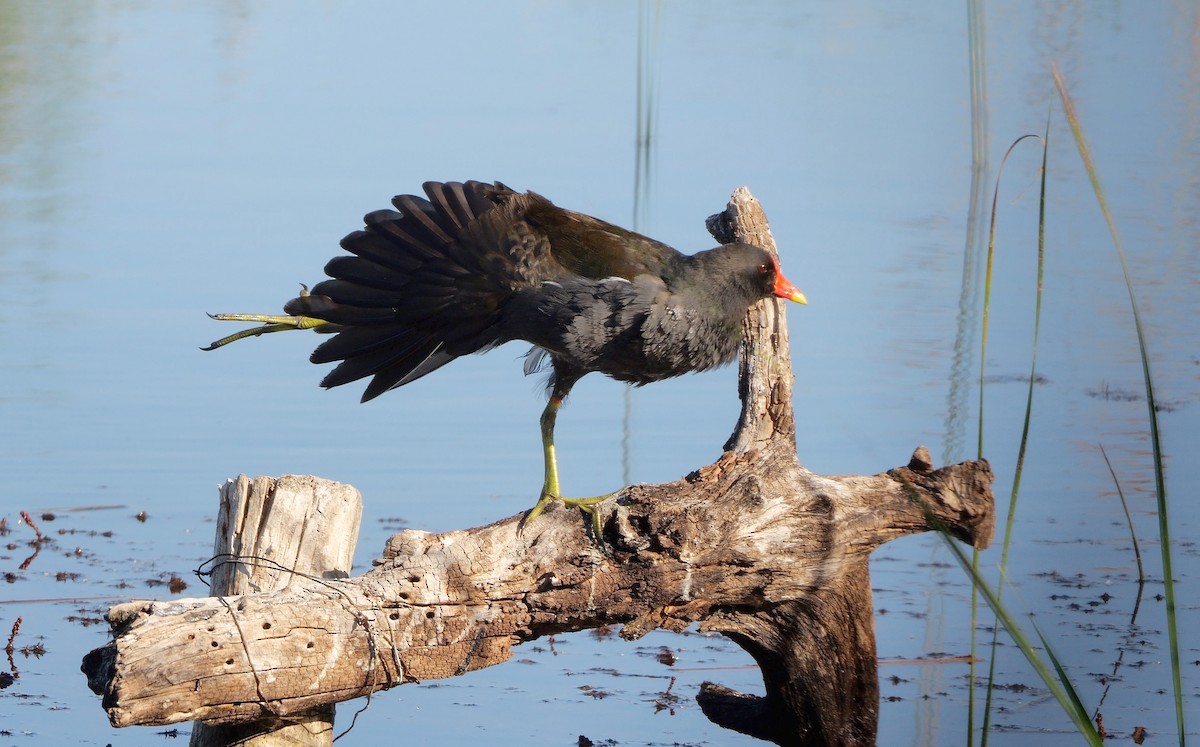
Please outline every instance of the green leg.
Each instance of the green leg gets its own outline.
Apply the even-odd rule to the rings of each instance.
[[[260,336],[264,334],[297,329],[311,329],[324,325],[326,321],[310,317],[285,315],[241,314],[209,314],[212,319],[223,321],[238,321],[261,322],[261,326],[242,330],[220,339],[201,350],[210,351],[244,338]]]
[[[554,432],[557,414],[563,401],[561,397],[556,394],[551,396],[540,418],[540,426],[544,455],[544,481],[539,501],[539,507],[546,502],[561,497],[561,492],[556,457],[556,448],[554,442]]]
[[[519,526],[522,529],[545,510],[548,504],[557,500],[570,507],[576,507],[591,515],[595,537],[599,540],[601,536],[601,516],[594,506],[614,494],[612,493],[584,498],[564,498],[561,494],[553,435],[557,413],[563,402],[563,395],[557,391],[550,398],[541,416],[540,424],[544,455],[544,481],[538,502],[522,519]]]
[[[296,315],[235,314],[222,313],[224,314],[208,314],[213,320],[228,321],[259,322],[261,326],[242,330],[220,339],[201,350],[210,351],[239,340],[264,334],[297,329],[312,329],[327,324],[325,320],[312,317]],[[307,286],[301,284],[300,298],[310,296]]]

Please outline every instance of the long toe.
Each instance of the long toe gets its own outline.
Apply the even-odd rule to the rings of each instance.
[[[540,515],[551,502],[561,499],[543,489],[540,497],[537,503],[523,516],[518,525],[518,535],[522,532],[524,528]]]
[[[616,494],[616,492],[591,497],[577,498],[566,498],[555,495],[543,489],[541,496],[536,504],[523,516],[518,525],[518,535],[544,511],[550,503],[558,501],[571,508],[577,508],[591,516],[594,535],[599,543],[603,544],[602,535],[602,517],[598,507],[600,503]]]

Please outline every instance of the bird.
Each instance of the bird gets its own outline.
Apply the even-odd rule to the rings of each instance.
[[[575,383],[594,371],[636,386],[725,365],[735,359],[742,336],[742,319],[749,306],[773,296],[804,304],[807,298],[782,274],[775,256],[760,247],[733,242],[687,256],[661,242],[585,214],[561,208],[536,192],[518,192],[499,182],[428,182],[422,184],[424,196],[405,194],[393,198],[393,208],[367,213],[362,227],[341,239],[342,253],[325,264],[327,278],[284,304],[284,315],[214,314],[215,319],[261,322],[261,326],[234,333],[202,349],[212,350],[242,338],[292,329],[309,329],[335,335],[312,351],[311,362],[337,364],[320,382],[324,388],[336,387],[370,377],[361,398],[363,402],[410,383],[459,358],[520,339],[532,345],[524,366],[526,375],[549,367],[548,400],[539,420],[545,470],[539,497],[518,526],[525,527],[555,500],[592,514],[594,534],[601,536],[596,504],[610,495],[567,499],[561,492],[554,439],[557,414]]]

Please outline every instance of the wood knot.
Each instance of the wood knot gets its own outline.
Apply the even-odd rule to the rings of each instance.
[[[398,558],[420,556],[426,552],[433,534],[424,530],[406,529],[388,538],[383,553],[383,558],[374,562],[376,566],[381,565]]]
[[[728,210],[710,216],[705,220],[706,228],[712,236],[723,243],[728,243],[734,240],[733,231],[733,220]]]
[[[927,447],[921,445],[916,448],[913,453],[907,466],[911,470],[918,473],[931,473],[933,470],[933,465],[930,453]]]
[[[725,451],[714,463],[700,468],[686,475],[684,479],[690,484],[713,481],[719,478],[721,474],[735,464],[739,456],[734,451]]]

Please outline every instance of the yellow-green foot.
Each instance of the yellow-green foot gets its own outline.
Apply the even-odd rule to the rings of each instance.
[[[597,542],[603,544],[601,519],[597,504],[614,495],[613,493],[584,498],[565,498],[561,497],[553,433],[557,414],[568,391],[582,373],[577,373],[569,377],[556,369],[554,389],[541,416],[540,425],[544,458],[544,480],[540,497],[536,505],[523,517],[518,526],[518,533],[544,511],[551,502],[559,501],[570,507],[575,507],[591,515],[593,532]]]
[[[311,329],[326,324],[326,321],[309,317],[289,315],[234,314],[209,314],[211,318],[221,321],[236,321],[259,322],[261,326],[245,329],[222,338],[201,349],[207,351],[211,351],[241,339],[260,336],[264,334],[299,329]]]
[[[521,520],[518,525],[518,532],[520,532],[538,516],[542,513],[549,504],[556,501],[560,502],[570,508],[577,508],[591,516],[593,533],[597,541],[603,543],[601,517],[597,504],[616,494],[615,492],[597,496],[582,498],[565,498],[547,493],[544,490],[537,503]]]
[[[312,329],[327,324],[325,320],[305,316],[288,314],[281,315],[261,314],[237,314],[224,313],[220,314],[209,314],[210,318],[220,321],[260,322],[260,326],[239,331],[216,341],[200,350],[211,351],[241,339],[260,336],[265,334],[298,329]],[[310,296],[307,286],[301,285],[300,297]]]

